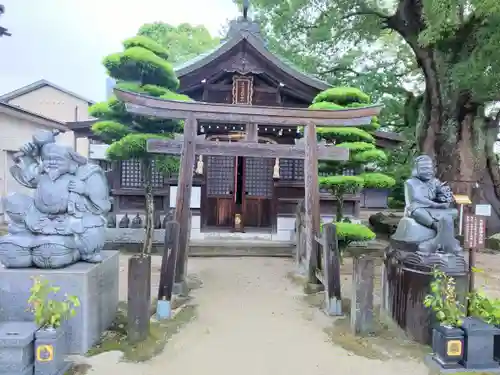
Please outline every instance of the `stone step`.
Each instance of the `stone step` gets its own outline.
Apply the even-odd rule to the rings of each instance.
[[[222,240],[200,241],[193,240],[190,244],[190,256],[208,257],[227,256],[241,257],[245,256],[262,257],[292,257],[295,250],[295,243],[286,241],[262,241],[252,240],[248,241],[236,240]]]
[[[254,240],[238,240],[230,239],[220,240],[191,240],[190,245],[189,256],[194,257],[289,257],[293,257],[295,250],[295,243],[290,241],[276,241]],[[115,242],[111,243],[107,243],[105,248],[111,248],[130,253],[141,252],[142,243],[120,242]],[[159,243],[154,243],[152,253],[159,254],[163,253],[163,244]]]

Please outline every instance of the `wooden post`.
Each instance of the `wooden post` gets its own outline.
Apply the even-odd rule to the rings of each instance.
[[[246,125],[246,141],[249,142],[258,142],[258,124],[252,123]]]
[[[171,303],[174,280],[175,266],[179,248],[179,223],[175,221],[170,221],[166,223],[165,230],[164,252],[163,252],[161,268],[160,280],[158,294],[157,311],[156,313],[157,319],[169,319],[171,316]]]
[[[136,343],[144,340],[149,336],[150,318],[151,290],[151,255],[140,256],[133,256],[129,259],[128,266],[128,294],[127,317],[127,338],[132,343]]]
[[[314,284],[318,283],[315,272],[318,264],[318,245],[315,240],[315,236],[319,234],[320,224],[319,199],[318,170],[317,148],[316,127],[315,123],[308,123],[305,127],[305,163],[304,167],[305,171],[305,219],[306,229],[305,233],[306,237],[307,261],[308,265],[308,282]]]
[[[179,252],[176,260],[175,275],[175,293],[182,295],[187,295],[187,286],[185,281],[186,263],[190,235],[189,230],[189,216],[193,174],[193,169],[195,161],[195,143],[197,131],[197,121],[192,112],[184,122],[184,142],[181,157],[176,202],[175,220],[179,223],[180,227],[179,238]]]
[[[304,244],[303,237],[304,236],[303,229],[303,221],[302,223],[303,215],[304,201],[302,200],[297,206],[296,212],[295,227],[296,255],[295,253],[296,263],[296,269],[299,274],[305,274],[306,268],[303,262],[303,258],[302,256],[304,252],[303,245]]]
[[[356,335],[369,333],[373,327],[373,301],[374,279],[374,261],[373,257],[367,256],[358,256],[353,258],[353,280],[351,304],[351,320],[350,324],[352,333]]]
[[[325,284],[326,309],[326,313],[331,316],[338,316],[342,315],[341,285],[340,284],[340,267],[338,241],[336,231],[336,226],[332,223],[328,223],[323,226],[323,258],[324,262],[323,267],[323,272]]]

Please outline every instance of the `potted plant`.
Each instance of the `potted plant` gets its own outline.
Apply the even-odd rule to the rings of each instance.
[[[433,269],[433,278],[430,285],[430,293],[424,298],[424,305],[433,311],[439,324],[434,327],[432,333],[432,339],[433,359],[443,368],[459,368],[463,366],[459,363],[463,360],[464,346],[464,333],[461,327],[464,317],[465,307],[458,301],[455,288],[455,282],[454,278],[437,269]]]
[[[50,285],[48,281],[40,278],[33,278],[33,284],[30,290],[31,294],[28,300],[30,310],[33,314],[38,330],[35,335],[35,375],[50,373],[64,373],[70,364],[65,362],[65,357],[68,352],[66,333],[63,323],[76,314],[75,308],[80,307],[80,300],[75,296],[64,295],[63,299],[56,295],[60,291],[60,287]]]
[[[365,202],[364,206],[368,208],[388,208],[389,196],[391,189],[396,183],[395,179],[382,173],[372,172],[365,172],[360,175],[361,178],[363,178],[364,182],[363,194],[365,198]],[[369,201],[366,200],[368,196]]]
[[[498,363],[500,359],[500,299],[489,298],[482,292],[478,290],[472,290],[468,296],[468,314],[473,324],[473,330],[464,328],[466,337],[466,349],[464,357],[464,363],[465,367],[473,366],[476,368],[489,368],[498,367]],[[473,350],[478,347],[482,349],[476,352],[469,353],[469,349]],[[473,267],[472,272],[483,272]]]

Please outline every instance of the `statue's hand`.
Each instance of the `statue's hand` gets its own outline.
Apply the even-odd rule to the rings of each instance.
[[[84,195],[86,190],[86,184],[79,180],[73,180],[69,182],[68,189],[71,192],[78,193],[76,194]]]
[[[34,143],[30,142],[29,142],[25,144],[20,148],[20,151],[26,155],[30,155],[32,156],[36,154],[37,150],[38,150],[36,145]]]
[[[435,206],[435,208],[442,209],[448,209],[450,205],[449,203],[436,203]]]

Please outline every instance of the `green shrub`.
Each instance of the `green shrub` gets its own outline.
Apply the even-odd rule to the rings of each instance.
[[[342,176],[339,175],[335,176],[331,176],[319,177],[319,184],[321,188],[328,189],[333,195],[342,194],[354,194],[360,191],[364,186],[364,178],[357,176]]]
[[[348,127],[334,127],[330,128],[317,128],[317,134],[321,139],[325,139],[327,141],[331,141],[335,140],[345,142],[359,142],[374,143],[375,141],[374,137],[366,131],[362,129],[358,128]]]
[[[138,36],[133,37],[126,40],[123,43],[124,48],[127,49],[134,47],[141,47],[153,52],[160,57],[166,60],[169,56],[169,53],[166,48],[157,43],[153,40],[147,37],[138,35]]]
[[[316,102],[318,103],[314,103],[309,106],[309,109],[324,110],[341,110],[345,108],[341,106],[334,103],[326,102]]]
[[[352,160],[356,162],[365,164],[372,163],[381,163],[387,161],[387,156],[385,152],[379,149],[369,149],[371,150],[366,150],[352,155],[351,161]]]
[[[320,93],[313,99],[313,103],[324,102],[332,102],[337,104],[343,106],[357,102],[358,103],[365,103],[368,105],[370,102],[370,97],[358,88],[348,87],[335,87],[326,90]]]
[[[363,142],[343,142],[336,145],[337,147],[341,147],[348,148],[350,151],[352,153],[362,152],[371,150],[375,150],[375,145],[371,143]]]
[[[141,80],[143,84],[155,84],[163,86],[171,90],[176,90],[179,86],[179,81],[175,74],[171,64],[151,51],[141,47],[132,47],[122,52],[112,54],[106,57],[103,62],[110,76],[114,77],[118,80],[129,81],[135,81],[137,77],[137,71],[141,72]]]
[[[376,234],[368,227],[366,225],[347,222],[344,221],[340,222],[333,222],[336,227],[336,231],[339,247],[341,252],[347,248],[351,242],[363,242],[372,240],[376,238]],[[321,225],[321,229],[325,223]]]
[[[372,240],[376,238],[376,234],[368,227],[366,225],[353,223],[341,222],[336,222],[337,234],[338,240],[343,242],[347,244],[351,242],[360,241],[360,242]]]
[[[371,188],[388,189],[394,186],[396,182],[393,178],[381,173],[377,173],[363,173],[359,176],[364,179],[364,188]]]

